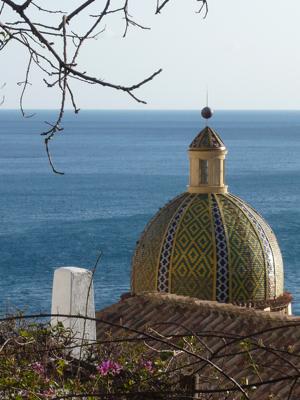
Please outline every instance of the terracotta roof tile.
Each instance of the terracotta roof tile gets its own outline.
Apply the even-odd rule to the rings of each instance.
[[[214,356],[214,361],[223,366],[227,373],[237,380],[249,375],[249,383],[258,378],[253,376],[253,368],[245,355],[241,353],[241,345],[239,341],[233,341],[232,337],[244,337],[251,334],[252,343],[258,346],[253,354],[263,367],[261,371],[261,378],[271,380],[277,378],[283,374],[294,375],[300,367],[300,318],[287,316],[279,313],[273,313],[244,308],[232,305],[200,300],[186,297],[167,294],[151,293],[128,298],[98,312],[97,317],[109,322],[119,324],[120,322],[128,327],[149,333],[149,327],[152,327],[161,334],[167,337],[179,335],[190,335],[190,330],[201,336],[202,342],[214,352],[225,342],[232,343]],[[287,400],[292,381],[280,382],[257,387],[250,399],[269,400],[272,392],[280,399]],[[101,322],[97,322],[97,335],[99,340],[104,337],[108,329],[114,338],[138,338],[137,332],[126,332],[120,327],[113,327]],[[294,394],[291,399],[300,399],[300,383],[294,386]],[[274,355],[272,349],[282,350],[282,360],[275,351]],[[212,337],[212,333],[220,334],[221,338]],[[261,346],[269,346],[272,350],[267,350]],[[209,355],[209,351],[204,349],[204,354]],[[223,397],[212,397],[212,399],[218,399]],[[276,327],[281,329],[271,330]]]

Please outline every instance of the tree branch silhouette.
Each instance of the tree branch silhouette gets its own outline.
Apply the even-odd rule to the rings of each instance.
[[[68,4],[65,10],[54,9],[40,5],[38,1],[27,0],[20,4],[12,0],[0,0],[0,51],[13,42],[22,47],[28,54],[29,62],[25,71],[25,81],[19,83],[23,86],[20,98],[20,107],[23,117],[31,117],[24,110],[24,95],[30,84],[28,77],[32,74],[32,70],[36,68],[44,75],[42,81],[46,88],[57,88],[60,98],[57,119],[53,122],[45,121],[49,128],[42,132],[44,139],[48,160],[53,172],[57,174],[64,174],[55,167],[50,153],[49,144],[55,135],[63,131],[62,123],[67,100],[71,104],[75,113],[79,112],[77,105],[78,94],[73,91],[71,83],[73,80],[109,88],[126,94],[137,103],[146,104],[145,100],[139,97],[137,93],[139,89],[150,82],[162,72],[161,67],[146,77],[132,84],[121,84],[105,80],[88,72],[79,60],[79,56],[86,43],[96,39],[104,31],[107,17],[113,14],[120,16],[120,23],[124,24],[123,38],[127,35],[130,27],[144,30],[149,28],[136,21],[130,12],[132,6],[130,0],[123,0],[123,4],[117,8],[113,7],[113,0],[86,0],[72,8],[72,3]],[[88,25],[84,33],[78,32],[77,26],[73,26],[73,20],[88,17]],[[161,12],[170,0],[156,3],[156,15]],[[92,7],[98,9],[98,13],[86,15]],[[207,6],[206,1],[201,0],[202,4],[201,10]]]

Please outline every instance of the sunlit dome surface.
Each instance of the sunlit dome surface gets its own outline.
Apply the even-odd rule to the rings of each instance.
[[[132,281],[132,291],[136,294],[152,291],[167,292],[209,300],[216,300],[222,302],[239,302],[246,303],[250,301],[256,302],[275,298],[283,294],[283,267],[281,253],[275,236],[270,227],[259,214],[243,201],[237,197],[230,194],[194,194],[184,193],[173,200],[160,210],[148,224],[139,241],[133,258]]]

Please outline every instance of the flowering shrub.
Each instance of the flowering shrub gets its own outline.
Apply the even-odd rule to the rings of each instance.
[[[153,373],[154,371],[154,366],[152,361],[150,360],[143,360],[142,365],[148,372]]]
[[[74,341],[71,331],[59,326],[53,328],[49,325],[44,325],[36,323],[27,325],[22,321],[17,323],[15,322],[5,323],[0,326],[0,400],[13,399],[19,400],[24,399],[56,399],[71,398],[98,399],[101,394],[106,398],[115,399],[126,399],[126,394],[130,393],[130,398],[137,399],[141,398],[139,393],[144,392],[142,397],[152,399],[167,398],[158,392],[167,390],[170,386],[170,375],[166,374],[171,354],[167,357],[159,353],[153,354],[145,343],[137,342],[133,343],[121,342],[115,343],[108,335],[104,342],[91,346],[85,343],[84,359],[80,360],[72,357],[72,350],[79,344]]]
[[[44,376],[45,372],[44,366],[39,362],[34,362],[31,366],[32,370],[36,372],[38,375],[43,376]]]
[[[58,325],[54,328],[48,324],[34,323],[27,324],[21,319],[14,319],[0,323],[0,400],[41,400],[45,399],[124,400],[186,399],[188,398],[242,400],[256,399],[256,390],[264,384],[261,377],[265,376],[268,384],[268,368],[265,364],[267,348],[262,339],[239,338],[225,338],[217,334],[214,338],[215,354],[210,346],[198,335],[165,337],[157,331],[157,336],[147,335],[146,331],[134,336],[114,339],[108,334],[95,344],[77,342],[71,330]],[[242,370],[238,369],[238,381],[226,373],[226,358],[233,359],[239,354]],[[293,346],[286,349],[279,349],[280,364],[282,369],[282,354],[294,356]],[[78,360],[78,345],[82,346],[82,358]],[[271,348],[272,356],[276,355],[276,349]],[[202,397],[195,397],[196,384],[198,393]],[[211,339],[212,333],[208,333],[206,337]],[[273,396],[272,387],[268,393]],[[222,355],[216,344],[223,350]],[[295,383],[290,390],[295,389]]]
[[[102,361],[97,367],[97,370],[101,376],[105,376],[111,374],[112,376],[116,375],[120,373],[122,369],[122,366],[119,364],[113,361],[109,360],[104,360],[106,361]]]

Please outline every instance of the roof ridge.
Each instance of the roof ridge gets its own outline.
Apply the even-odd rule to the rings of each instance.
[[[161,303],[161,302],[166,300],[170,303],[174,302],[175,303],[189,306],[195,306],[212,311],[233,314],[237,316],[242,315],[247,318],[246,316],[255,318],[256,317],[271,320],[287,321],[290,322],[295,321],[300,322],[300,317],[294,316],[288,316],[281,313],[258,310],[253,308],[245,307],[227,303],[220,303],[216,301],[203,300],[196,298],[167,293],[149,292],[144,294],[131,297],[132,301],[134,301],[134,297],[147,299],[156,300]]]

